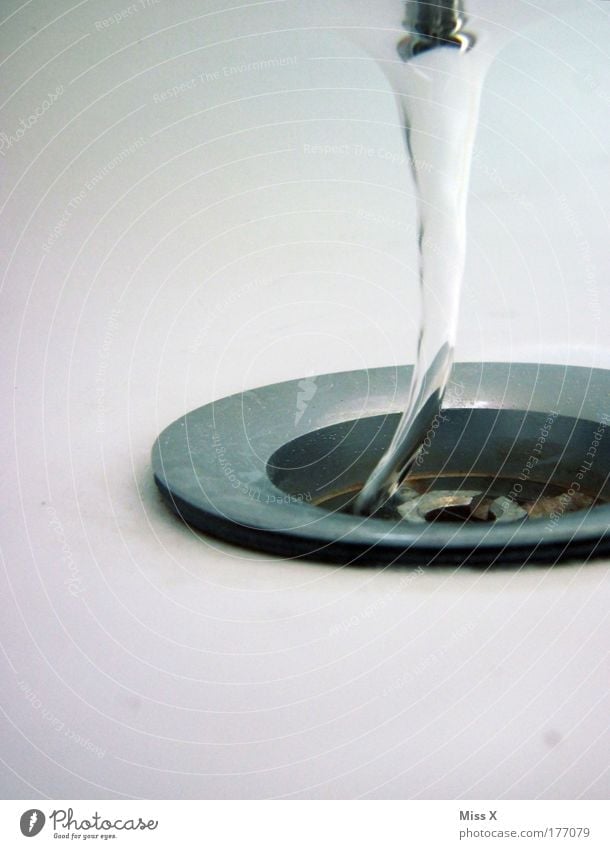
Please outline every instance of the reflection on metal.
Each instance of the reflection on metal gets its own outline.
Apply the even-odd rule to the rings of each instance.
[[[475,36],[462,30],[467,20],[461,0],[436,0],[436,2],[425,2],[425,0],[409,0],[406,4],[406,15],[403,26],[409,31],[409,35],[400,41],[397,47],[400,57],[406,61],[428,50],[441,46],[457,48],[461,51],[469,50],[475,43]]]

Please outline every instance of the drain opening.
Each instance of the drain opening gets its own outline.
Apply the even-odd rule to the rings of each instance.
[[[382,507],[375,516],[396,522],[402,520],[414,523],[501,523],[554,517],[554,515],[589,509],[604,502],[598,497],[581,493],[569,494],[565,489],[547,484],[530,481],[524,496],[517,500],[511,493],[512,481],[498,478],[486,480],[479,478],[473,481],[465,477],[460,480],[451,479],[413,480],[399,489],[395,496]],[[358,487],[317,500],[315,505],[331,511],[350,512],[360,487]]]
[[[479,517],[466,507],[440,507],[429,511],[425,514],[424,518],[426,522],[442,521],[443,522],[458,522],[461,524],[467,521],[483,522],[487,520]]]
[[[610,464],[610,443],[601,445],[601,424],[561,415],[553,419],[551,435],[548,414],[518,410],[452,408],[450,421],[437,430],[434,441],[421,466],[402,489],[374,515],[394,523],[402,521],[429,525],[462,524],[487,532],[486,525],[534,521],[555,522],[565,515],[580,511],[585,521],[587,512],[610,502],[610,486],[606,472]],[[313,430],[283,444],[267,461],[267,474],[274,487],[294,497],[307,491],[309,503],[333,513],[353,513],[353,502],[373,467],[387,449],[398,423],[397,413],[347,421]],[[583,463],[594,447],[596,454],[594,463]]]
[[[528,516],[528,512],[523,505],[512,498],[504,495],[495,496],[488,491],[455,489],[451,490],[433,488],[421,493],[411,485],[402,486],[385,509],[386,518],[402,519],[413,522],[501,522],[522,520]]]

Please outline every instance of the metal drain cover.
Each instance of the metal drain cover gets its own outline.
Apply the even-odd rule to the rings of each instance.
[[[395,498],[392,507],[398,518],[417,523],[436,521],[464,522],[469,521],[483,522],[488,521],[517,521],[527,518],[528,514],[527,510],[506,496],[501,496],[494,498],[486,497],[485,492],[462,490],[434,490],[420,494],[406,487],[402,487]]]
[[[410,367],[376,369],[309,377],[315,388],[303,405],[302,381],[296,380],[251,390],[220,400],[185,415],[162,432],[153,449],[153,473],[162,495],[174,512],[196,528],[233,543],[288,557],[307,557],[346,564],[457,564],[490,565],[502,563],[553,562],[570,557],[581,559],[610,552],[610,486],[610,373],[602,370],[546,365],[478,363],[455,365],[441,427],[436,430],[424,462],[418,470],[420,489],[413,498],[406,498],[395,518],[354,517],[345,508],[389,443],[408,394]]]

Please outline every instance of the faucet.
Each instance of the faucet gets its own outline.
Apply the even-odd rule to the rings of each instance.
[[[462,0],[408,0],[403,26],[411,33],[398,43],[398,54],[405,61],[427,50],[440,46],[453,46],[462,51],[470,50],[475,41],[474,35],[462,31],[467,19],[465,14]]]

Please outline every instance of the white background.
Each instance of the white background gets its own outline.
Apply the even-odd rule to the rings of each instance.
[[[400,570],[348,569],[282,560],[238,550],[186,529],[161,506],[151,477],[148,454],[158,431],[189,409],[243,388],[302,375],[412,361],[417,321],[414,208],[392,93],[380,68],[351,40],[347,26],[400,27],[402,4],[279,1],[229,5],[228,0],[29,2],[4,1],[0,29],[3,80],[0,120],[4,435],[2,441],[3,750],[0,781],[5,798],[161,797],[606,798],[608,794],[608,564],[600,561],[552,569],[426,572],[409,581]],[[544,15],[500,54],[491,70],[483,101],[469,209],[470,238],[457,357],[609,365],[605,320],[610,302],[604,267],[607,249],[608,3],[576,0],[562,16]],[[349,145],[348,153],[311,153],[311,145]],[[278,67],[246,66],[269,59],[285,59]],[[45,112],[41,104],[60,86],[62,92]]]

